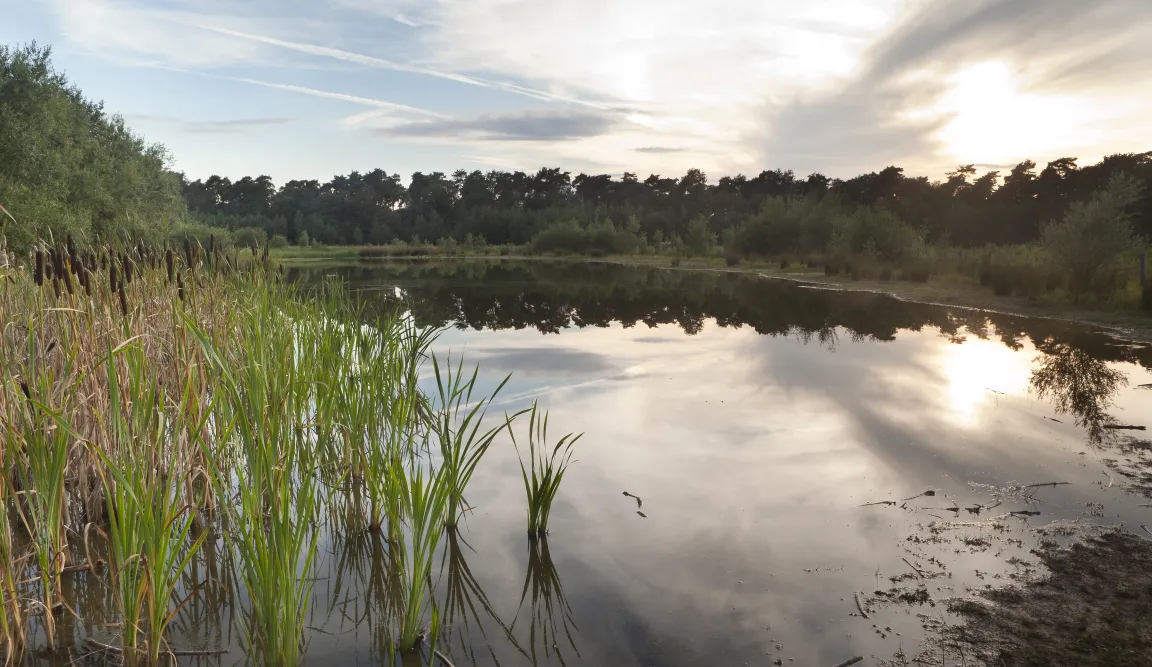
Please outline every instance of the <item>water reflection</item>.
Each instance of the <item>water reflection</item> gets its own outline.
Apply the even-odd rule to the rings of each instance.
[[[567,651],[579,658],[580,654],[573,634],[577,631],[572,615],[572,610],[564,593],[564,589],[550,554],[546,537],[529,540],[528,547],[529,559],[517,614],[512,623],[513,630],[518,623],[528,626],[530,659],[534,667],[553,657],[563,665],[567,664],[563,655]]]
[[[1137,362],[1152,369],[1152,348],[1119,344],[1113,337],[1060,320],[1017,317],[995,312],[908,302],[877,293],[814,289],[788,281],[774,280],[750,274],[681,270],[599,263],[479,261],[386,263],[335,268],[322,271],[292,270],[288,275],[308,281],[335,273],[362,290],[365,298],[383,308],[392,307],[396,286],[408,296],[413,315],[422,326],[484,330],[535,329],[543,333],[557,333],[567,327],[595,327],[675,324],[687,334],[697,335],[709,319],[722,328],[748,326],[761,335],[784,336],[834,349],[845,341],[894,341],[898,332],[934,328],[946,339],[960,343],[970,337],[982,340],[994,337],[1010,350],[1020,350],[1026,340],[1041,349],[1063,343],[1081,349],[1099,360]]]
[[[464,549],[475,552],[463,538],[456,527],[449,527],[447,531],[447,540],[440,571],[443,583],[444,598],[443,609],[445,630],[448,636],[443,638],[445,643],[456,656],[455,664],[463,664],[459,656],[467,656],[470,665],[479,665],[476,647],[479,639],[483,643],[482,650],[486,651],[493,664],[501,665],[493,645],[493,640],[485,627],[487,621],[493,622],[501,632],[501,638],[522,655],[528,657],[507,625],[500,619],[467,562]]]
[[[749,326],[760,335],[789,337],[833,351],[846,341],[893,341],[901,330],[915,332],[932,329],[956,347],[945,353],[942,367],[955,413],[962,424],[972,425],[978,405],[991,394],[1011,394],[1029,387],[1042,399],[1051,399],[1059,412],[1067,413],[1098,442],[1112,419],[1107,412],[1115,392],[1127,384],[1123,373],[1108,365],[1127,361],[1152,369],[1152,347],[1120,344],[1108,335],[1058,320],[1026,318],[992,312],[902,301],[882,294],[818,289],[748,274],[677,270],[611,264],[507,261],[432,262],[376,264],[332,270],[363,290],[365,298],[385,309],[393,306],[397,286],[408,296],[414,318],[423,326],[486,330],[534,328],[543,333],[556,333],[567,327],[595,327],[676,324],[688,335],[697,335],[709,319],[722,328]],[[534,355],[522,350],[493,350],[488,362],[535,371],[592,372],[606,363],[592,353],[558,349]],[[1017,353],[1028,342],[1040,352],[1029,372]],[[962,345],[972,340],[1000,342],[1002,353],[989,346]]]
[[[1093,441],[1099,441],[1114,420],[1107,412],[1117,392],[1129,382],[1123,372],[1108,366],[1106,362],[1083,349],[1066,342],[1043,344],[1030,380],[1030,385],[1040,397],[1051,399],[1058,412],[1073,415],[1077,424],[1086,429]]]

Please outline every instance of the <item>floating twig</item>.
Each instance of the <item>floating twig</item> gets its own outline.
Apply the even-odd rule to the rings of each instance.
[[[919,578],[923,579],[925,574],[914,565],[906,558],[901,559],[907,564],[915,571]]]
[[[1110,430],[1126,430],[1145,431],[1146,427],[1142,425],[1129,425],[1113,424],[1109,424],[1102,427],[1102,428]]]
[[[1037,483],[1024,486],[1019,488],[1024,489],[1035,488],[1053,486],[1064,485],[1068,485],[1072,482],[1060,481],[1054,481],[1056,482]]]
[[[1015,516],[1037,516],[1042,513],[1038,511],[1024,510],[1019,511],[1013,511],[1009,512],[1010,515]]]
[[[848,667],[862,661],[864,658],[861,656],[855,656],[837,664],[832,667]]]
[[[865,611],[861,603],[857,592],[854,591],[854,599],[859,612],[861,616],[865,619],[871,619]]]
[[[630,497],[636,500],[638,509],[642,509],[642,500],[640,497],[630,493],[624,490],[623,495],[627,497]]]
[[[863,507],[880,505],[884,505],[895,506],[897,502],[893,501],[878,501],[874,502],[871,502],[858,505],[858,507]]]

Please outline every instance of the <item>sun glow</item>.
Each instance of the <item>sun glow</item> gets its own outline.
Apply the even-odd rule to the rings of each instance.
[[[964,425],[976,425],[982,405],[993,403],[1004,395],[1020,395],[1026,392],[1031,371],[1030,356],[1013,351],[998,341],[986,340],[969,340],[963,343],[946,346],[940,359],[940,371],[946,382],[944,397],[956,420]]]
[[[1092,116],[1085,101],[1075,96],[1042,94],[1021,90],[1021,84],[1007,62],[994,61],[973,65],[958,72],[948,80],[950,87],[932,111],[951,116],[950,120],[937,135],[959,163],[1009,162],[1025,156],[1044,154],[1055,147],[1090,143],[1095,133],[1088,122]]]

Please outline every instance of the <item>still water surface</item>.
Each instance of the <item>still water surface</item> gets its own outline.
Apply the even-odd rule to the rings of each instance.
[[[525,504],[515,452],[507,441],[494,446],[473,479],[467,498],[475,509],[450,539],[436,574],[444,624],[440,647],[455,665],[807,665],[828,667],[857,654],[869,665],[924,650],[931,618],[951,622],[943,601],[1004,582],[1037,543],[1072,522],[1138,526],[1152,513],[1104,459],[1119,459],[1107,419],[1134,425],[1152,420],[1151,350],[1068,324],[902,302],[876,294],[835,292],[749,275],[571,263],[461,261],[295,270],[305,283],[338,273],[376,309],[405,297],[418,324],[446,328],[436,347],[479,364],[487,387],[512,374],[498,407],[512,411],[538,396],[556,432],[585,432],[555,504],[548,541],[532,546],[525,536]],[[374,537],[329,530],[322,545],[309,619],[307,665],[382,664],[385,547]],[[198,664],[240,664],[238,597],[223,594],[182,611],[173,644],[231,646],[233,652]],[[877,603],[876,591],[919,589],[928,594],[910,603]],[[859,616],[856,592],[872,618]],[[1010,488],[1059,481],[1056,487]]]

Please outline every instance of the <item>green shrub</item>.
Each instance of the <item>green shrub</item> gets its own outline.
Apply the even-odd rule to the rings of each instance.
[[[1041,243],[1050,255],[1054,266],[1060,268],[1068,276],[1068,286],[1075,297],[1092,293],[1103,296],[1117,289],[1125,280],[1124,261],[1129,258],[1137,244],[1128,209],[1141,198],[1138,182],[1118,173],[1111,178],[1106,189],[1096,193],[1089,201],[1072,203],[1061,222],[1047,224],[1042,231]]]

